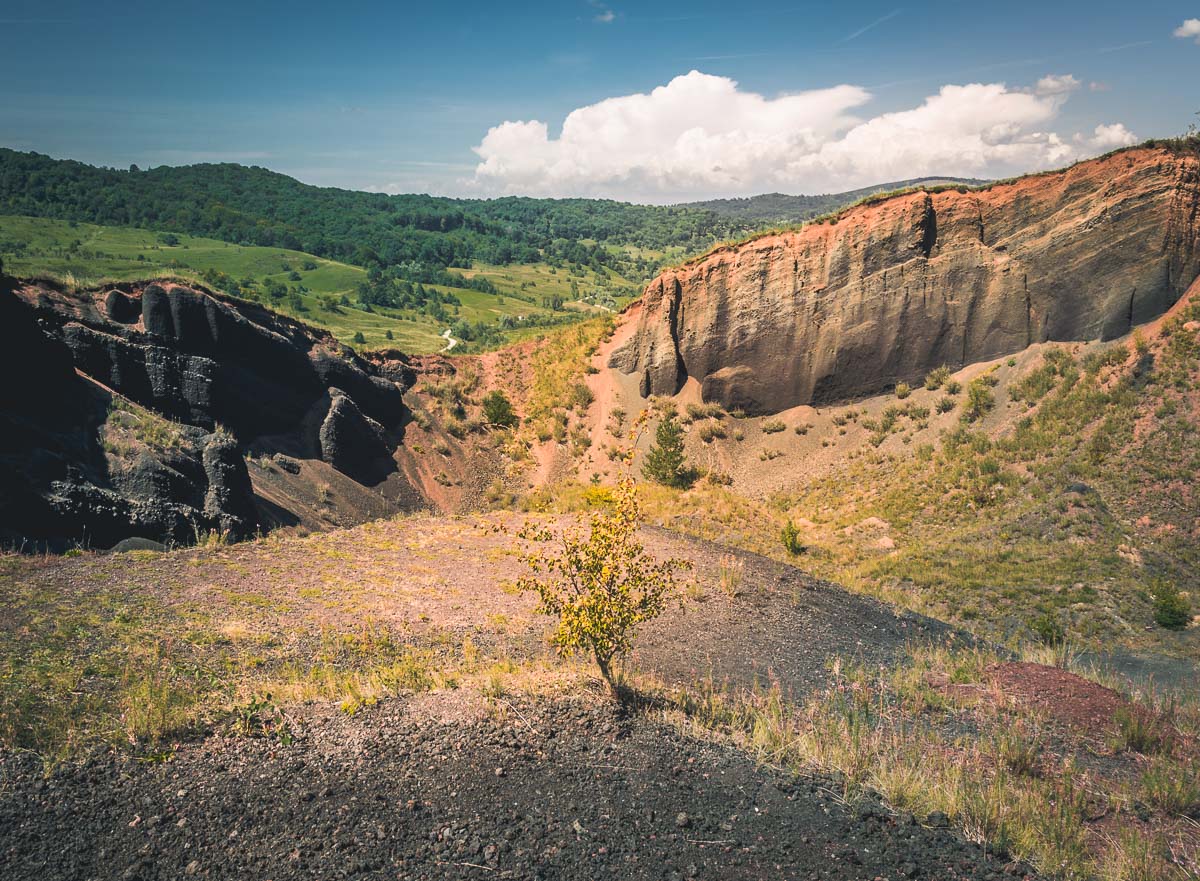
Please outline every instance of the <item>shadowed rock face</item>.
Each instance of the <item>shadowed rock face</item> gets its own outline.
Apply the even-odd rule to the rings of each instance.
[[[641,375],[642,395],[676,393],[690,376],[701,383],[704,399],[757,414],[873,393],[900,381],[916,382],[938,364],[958,366],[1015,352],[1035,342],[1116,337],[1169,309],[1200,272],[1200,165],[1195,154],[1141,148],[976,192],[916,192],[848,210],[835,221],[719,249],[701,260],[664,273],[647,287],[636,335],[610,359],[612,368]]]
[[[244,454],[279,452],[325,462],[364,486],[375,486],[397,471],[392,452],[401,441],[406,410],[402,394],[413,379],[402,354],[393,352],[386,373],[322,333],[255,306],[186,286],[150,284],[74,294],[46,285],[13,286],[11,281],[0,289],[0,367],[5,377],[0,425],[0,536],[15,544],[25,541],[56,546],[80,540],[102,548],[131,536],[182,543],[213,529],[238,537],[252,534],[261,521]],[[125,398],[146,410],[115,416]],[[166,433],[143,443],[137,431]]]

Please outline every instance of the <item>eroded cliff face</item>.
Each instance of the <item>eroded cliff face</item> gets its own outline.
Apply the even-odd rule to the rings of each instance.
[[[402,395],[413,379],[403,354],[393,352],[382,367],[362,359],[327,334],[252,305],[199,288],[166,283],[132,284],[75,293],[44,283],[18,283],[10,279],[0,286],[0,500],[0,540],[16,545],[60,547],[76,541],[103,548],[131,536],[184,544],[214,530],[237,539],[274,526],[313,519],[292,508],[307,495],[328,522],[351,522],[420,504],[420,498],[399,473],[393,454],[401,441],[408,412]],[[246,454],[252,454],[258,481],[273,491],[265,497],[248,471]],[[334,500],[350,499],[339,512]]]
[[[1015,352],[1037,341],[1113,338],[1169,309],[1200,272],[1200,163],[1195,152],[1142,149],[1122,152],[1055,173],[1033,176],[980,191],[917,192],[846,210],[837,220],[716,250],[701,260],[664,273],[647,287],[637,331],[628,344],[613,355],[610,365],[626,373],[640,373],[642,395],[676,393],[690,376],[701,383],[704,398],[754,413],[773,412],[801,404],[830,402],[879,391],[899,381],[916,382],[938,364],[958,366]]]

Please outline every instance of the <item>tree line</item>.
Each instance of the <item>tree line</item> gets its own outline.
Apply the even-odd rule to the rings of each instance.
[[[642,279],[655,269],[654,261],[624,252],[624,246],[660,250],[679,247],[701,249],[714,241],[745,232],[741,225],[702,208],[633,205],[609,200],[507,197],[493,200],[452,199],[425,195],[389,195],[311,186],[265,168],[226,163],[122,170],[57,159],[35,153],[0,149],[0,212],[118,226],[136,226],[169,233],[186,233],[237,243],[299,250],[366,267],[408,264],[440,269],[470,266],[473,260],[502,265],[543,261],[615,270]]]

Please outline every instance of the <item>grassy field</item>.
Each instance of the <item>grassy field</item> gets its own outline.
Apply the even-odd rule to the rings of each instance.
[[[259,286],[271,281],[306,290],[298,296],[302,309],[296,310],[285,300],[271,304],[278,311],[327,329],[344,342],[363,349],[393,346],[414,353],[443,350],[445,324],[410,310],[379,310],[372,313],[342,306],[328,307],[323,300],[347,296],[354,301],[357,287],[366,277],[365,269],[293,250],[242,245],[183,234],[168,236],[155,231],[16,216],[0,216],[0,253],[8,273],[18,276],[47,275],[85,286],[111,281],[126,281],[171,275],[198,281],[207,270],[219,271],[240,282],[250,281]],[[544,264],[504,266],[478,265],[461,273],[467,277],[486,276],[500,292],[495,295],[463,288],[425,285],[455,296],[462,304],[450,309],[453,319],[494,324],[506,317],[550,316],[554,312],[542,301],[546,296],[562,300],[566,311],[581,315],[625,306],[641,284],[613,274],[601,276],[590,269],[557,268]],[[529,327],[504,333],[506,343],[545,333],[545,328]],[[359,333],[366,342],[354,342]]]

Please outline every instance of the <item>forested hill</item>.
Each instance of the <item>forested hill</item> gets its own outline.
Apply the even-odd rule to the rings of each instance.
[[[512,197],[489,200],[450,199],[420,195],[392,195],[316,187],[264,168],[219,164],[115,170],[0,148],[0,214],[14,214],[187,233],[240,243],[289,248],[361,265],[415,262],[439,266],[469,266],[471,259],[494,264],[535,262],[549,256],[581,264],[606,264],[613,259],[603,244],[659,250],[701,248],[742,229],[710,211],[687,207],[666,208],[592,199],[553,200]]]
[[[426,268],[469,267],[473,261],[499,265],[547,261],[618,269],[629,278],[649,278],[665,254],[704,250],[715,242],[779,223],[795,223],[848,204],[863,195],[916,182],[910,181],[843,194],[820,196],[768,196],[672,206],[650,206],[595,199],[544,199],[509,197],[490,200],[453,199],[420,195],[392,195],[316,187],[264,168],[225,163],[119,170],[0,148],[0,213],[192,234],[230,242],[292,249],[363,266],[418,264]]]
[[[711,211],[728,222],[749,227],[794,224],[836,211],[863,198],[885,192],[923,186],[929,187],[950,185],[979,186],[988,182],[981,179],[946,177],[924,177],[882,184],[842,193],[814,195],[791,195],[773,193],[744,198],[719,199],[689,203],[680,207]]]

